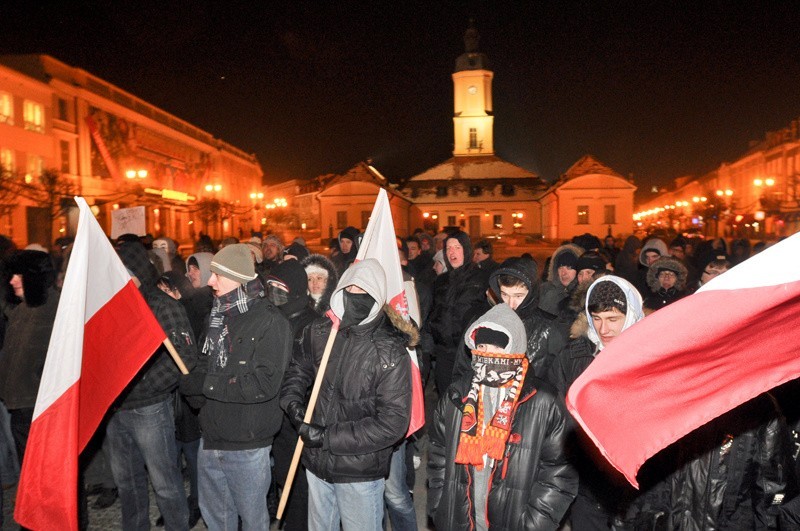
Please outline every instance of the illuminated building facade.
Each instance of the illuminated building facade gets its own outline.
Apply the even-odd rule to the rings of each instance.
[[[575,163],[562,178],[551,186],[537,174],[500,158],[495,154],[493,132],[492,72],[486,55],[479,51],[477,31],[471,26],[464,36],[465,52],[457,58],[452,76],[454,93],[452,158],[407,179],[399,186],[390,183],[369,161],[360,163],[345,174],[321,176],[316,180],[320,233],[323,240],[349,225],[364,229],[379,187],[389,192],[397,234],[405,235],[420,227],[434,233],[447,227],[458,227],[475,239],[486,236],[505,237],[520,234],[553,239],[562,239],[589,232],[604,236],[610,229],[615,236],[632,232],[633,194],[636,188],[630,181],[588,156]]]
[[[255,157],[91,74],[45,55],[0,56],[0,164],[4,170],[0,194],[0,232],[10,236],[19,246],[30,243],[51,244],[54,237],[74,235],[77,215],[72,195],[84,196],[105,230],[110,233],[113,211],[127,207],[144,206],[147,233],[171,236],[183,244],[190,244],[202,231],[216,239],[226,235],[249,236],[250,230],[261,228],[261,217],[254,215],[252,194],[263,193],[261,166]],[[58,185],[46,190],[44,175]]]
[[[671,228],[679,232],[696,231],[710,237],[776,238],[800,232],[800,117],[781,130],[767,133],[761,141],[751,142],[750,149],[734,162],[723,163],[716,169],[698,178],[689,176],[676,179],[671,189],[637,206],[634,218],[636,225],[643,230],[654,228]]]

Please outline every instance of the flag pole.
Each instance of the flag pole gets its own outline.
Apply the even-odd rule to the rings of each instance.
[[[334,321],[320,364],[306,411],[304,419],[304,423],[310,423],[324,376],[335,339],[338,333],[338,321]],[[281,520],[285,509],[304,445],[302,438],[298,436],[298,439],[287,477],[284,483],[283,489],[276,516],[277,520]]]
[[[184,375],[190,374],[188,370],[174,346],[168,337],[163,340],[163,342],[180,371]]]

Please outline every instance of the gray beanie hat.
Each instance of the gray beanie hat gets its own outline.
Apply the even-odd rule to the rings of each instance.
[[[225,277],[236,282],[244,284],[256,278],[256,275],[252,256],[249,245],[245,244],[233,244],[225,247],[215,254],[210,265],[210,270],[218,275]]]

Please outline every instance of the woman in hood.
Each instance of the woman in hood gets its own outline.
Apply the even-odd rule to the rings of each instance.
[[[301,262],[305,269],[308,279],[308,292],[311,299],[312,308],[321,315],[330,309],[330,298],[337,285],[339,277],[333,262],[323,255],[317,254],[312,254],[305,258]]]

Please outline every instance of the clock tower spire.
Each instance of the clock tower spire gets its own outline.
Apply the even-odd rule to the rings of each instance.
[[[465,52],[456,59],[455,70],[452,75],[454,86],[454,156],[494,155],[493,138],[492,83],[493,73],[490,69],[487,56],[479,51],[479,35],[472,18],[464,36]]]

